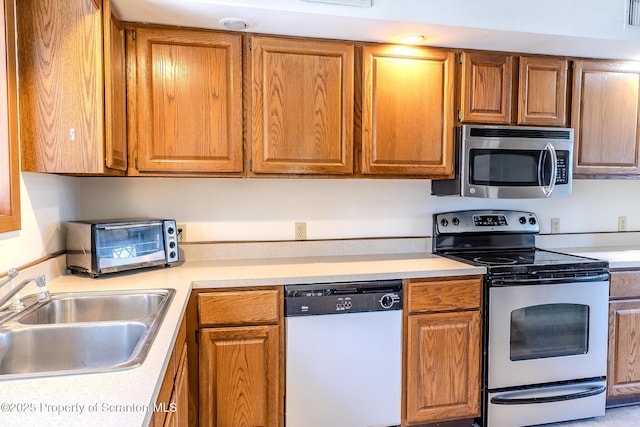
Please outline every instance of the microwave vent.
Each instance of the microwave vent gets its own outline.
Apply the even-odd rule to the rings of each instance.
[[[530,129],[506,128],[471,128],[469,135],[473,137],[484,137],[507,138],[531,138],[554,139],[571,140],[571,130]]]

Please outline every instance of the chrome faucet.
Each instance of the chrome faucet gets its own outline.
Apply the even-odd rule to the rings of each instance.
[[[46,286],[45,275],[36,276],[28,277],[16,285],[0,298],[0,307],[1,307],[16,295],[28,284],[34,280],[38,288],[37,293],[37,301],[45,301],[50,299],[50,295]],[[0,288],[4,287],[6,284],[10,283],[13,278],[17,277],[18,273],[18,269],[12,268],[7,272],[7,277],[0,282]],[[9,309],[16,310],[21,310],[25,308],[23,304],[21,303],[12,305]]]

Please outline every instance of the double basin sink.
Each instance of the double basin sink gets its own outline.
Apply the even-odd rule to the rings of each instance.
[[[50,300],[33,303],[33,295],[22,300],[30,307],[0,323],[0,380],[14,378],[108,371],[130,368],[140,365],[146,357],[154,338],[175,293],[173,289],[157,289],[155,290],[64,293],[52,294]]]

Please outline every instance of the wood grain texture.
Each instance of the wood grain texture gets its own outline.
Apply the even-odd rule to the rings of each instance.
[[[568,80],[568,59],[560,58],[529,56],[520,56],[519,61],[518,102],[518,124],[527,125],[556,126],[566,126],[567,122]]]
[[[136,126],[135,151],[139,172],[186,173],[230,173],[241,174],[243,169],[242,116],[242,56],[241,35],[202,30],[194,30],[160,27],[135,27],[135,49],[131,53],[136,55],[135,70],[134,84],[136,101],[130,113],[136,116],[128,120]]]
[[[480,351],[481,345],[480,322],[480,311],[472,311],[411,315],[407,319],[406,399],[405,397],[406,410],[402,425],[413,425],[474,417],[480,415]]]
[[[24,171],[101,174],[104,169],[104,106],[102,23],[101,10],[90,0],[59,1],[55,0],[19,0],[16,5],[18,32],[18,52],[20,87],[20,126],[22,150],[22,167]]]
[[[438,178],[451,177],[453,170],[454,137],[453,110],[455,56],[453,50],[384,45],[367,45],[362,48],[359,60],[362,64],[362,89],[358,91],[362,96],[356,101],[361,104],[361,124],[355,127],[361,131],[361,170],[363,174],[418,175],[427,178]]]
[[[507,124],[511,123],[512,103],[513,71],[513,56],[508,54],[479,51],[464,51],[462,55],[462,65],[460,77],[460,121],[465,122]]]
[[[249,70],[251,85],[247,116],[250,121],[249,139],[251,146],[253,174],[349,174],[353,172],[353,99],[354,47],[352,43],[345,43],[258,36],[252,36]]]
[[[610,303],[609,314],[609,338],[607,388],[607,396],[615,398],[621,396],[640,395],[640,299],[635,300],[617,301]]]
[[[428,279],[412,279],[406,281],[405,291],[407,308],[408,314],[459,310],[468,310],[479,309],[481,304],[482,282],[482,277],[478,276],[472,276],[470,277],[463,277]]]
[[[627,271],[615,271],[610,273],[610,299],[625,298],[640,298],[640,270],[631,270]]]
[[[105,100],[105,161],[106,167],[124,172],[127,168],[127,159],[126,86],[125,53],[125,32],[124,27],[110,6],[110,0],[104,0],[103,18],[104,32]]]
[[[14,3],[10,0],[0,0],[0,33],[2,40],[0,44],[0,133],[1,137],[0,152],[0,232],[19,230],[21,226],[20,193],[20,178],[18,124],[17,82],[17,67],[15,41],[16,37],[14,19]]]
[[[280,306],[279,302],[280,294],[279,290],[265,290],[243,291],[226,291],[202,293],[198,294],[198,312],[200,325],[205,326],[250,325],[267,324],[277,324],[280,318]]]
[[[574,130],[574,173],[579,176],[600,175],[639,175],[638,155],[640,150],[640,64],[633,62],[589,60],[574,60],[572,107],[572,126]]]
[[[200,337],[200,426],[223,427],[271,427],[280,425],[278,408],[280,404],[279,379],[281,375],[278,349],[280,340],[278,326],[260,326],[202,329]]]

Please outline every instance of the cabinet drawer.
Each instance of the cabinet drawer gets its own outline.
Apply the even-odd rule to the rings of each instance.
[[[409,313],[424,312],[436,312],[458,310],[478,309],[481,303],[482,283],[482,276],[472,276],[470,277],[461,277],[430,279],[418,279],[408,280],[405,292],[405,296],[407,303],[407,309]]]
[[[617,272],[612,272],[610,276],[610,298],[631,298],[640,297],[640,271],[621,271]]]
[[[204,326],[237,325],[276,324],[279,319],[279,290],[256,290],[254,291],[237,291],[202,293],[198,295],[198,303],[199,325]]]

